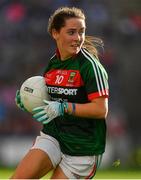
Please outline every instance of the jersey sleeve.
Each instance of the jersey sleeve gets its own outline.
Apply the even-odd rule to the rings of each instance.
[[[88,59],[88,61],[85,65],[83,69],[83,75],[82,75],[86,90],[86,91],[88,95],[88,100],[93,100],[94,98],[101,97],[108,97],[109,95],[109,89],[108,80],[108,76],[106,71],[100,62],[96,59]]]

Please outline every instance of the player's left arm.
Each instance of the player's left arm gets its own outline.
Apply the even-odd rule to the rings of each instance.
[[[73,114],[76,116],[81,117],[91,118],[104,119],[107,117],[108,111],[108,104],[109,90],[108,79],[108,75],[105,69],[99,61],[94,57],[92,58],[88,58],[86,62],[81,68],[81,74],[83,81],[85,85],[86,93],[87,93],[89,102],[84,104],[80,104],[76,103],[75,106],[75,110]],[[69,107],[71,112],[71,104],[69,104]]]
[[[100,97],[93,99],[91,102],[83,104],[80,104],[76,103],[75,105],[75,109],[73,113],[76,116],[81,117],[92,118],[96,118],[100,119],[102,118],[106,118],[106,117],[108,113],[108,98],[106,97]],[[68,103],[68,111],[70,114],[73,110],[73,108],[72,103]]]

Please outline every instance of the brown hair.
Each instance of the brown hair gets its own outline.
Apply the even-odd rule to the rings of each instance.
[[[52,31],[54,28],[57,32],[58,31],[63,27],[65,26],[65,21],[66,19],[75,18],[79,18],[84,20],[85,22],[85,16],[83,12],[84,11],[80,9],[75,7],[60,7],[62,8],[58,8],[50,17],[48,23],[48,31],[50,35],[52,35]],[[87,49],[90,53],[97,57],[98,57],[98,52],[96,47],[98,46],[102,46],[103,44],[102,40],[98,38],[96,38],[92,36],[85,36],[85,39],[84,43],[82,47]]]

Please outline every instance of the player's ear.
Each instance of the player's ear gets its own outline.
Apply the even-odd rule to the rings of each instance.
[[[54,29],[52,29],[52,36],[56,41],[58,39],[59,35],[58,31],[57,31]]]

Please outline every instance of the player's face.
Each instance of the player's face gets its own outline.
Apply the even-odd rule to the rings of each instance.
[[[80,50],[84,42],[85,36],[85,28],[86,30],[85,21],[82,19],[76,18],[72,18],[65,21],[65,26],[61,28],[59,32],[57,31],[53,31],[53,36],[56,41],[58,49],[59,49],[60,55],[62,60],[64,60],[68,58],[77,54]]]

